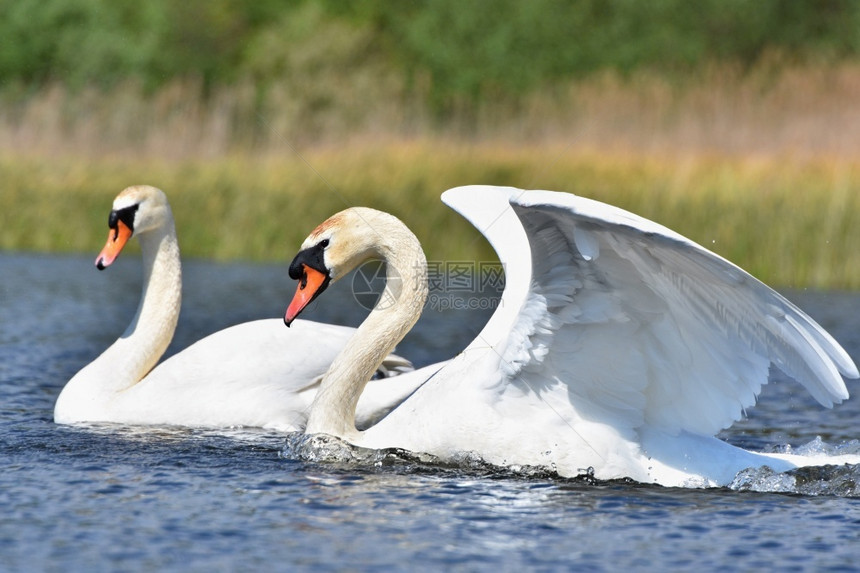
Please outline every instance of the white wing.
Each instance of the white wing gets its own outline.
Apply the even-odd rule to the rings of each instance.
[[[488,345],[496,351],[501,381],[540,395],[542,388],[562,382],[577,410],[595,421],[634,429],[645,426],[672,432],[683,431],[712,435],[741,417],[744,408],[753,405],[772,363],[800,382],[822,404],[828,407],[849,397],[841,375],[858,378],[857,368],[844,350],[822,328],[789,301],[732,263],[666,228],[618,208],[565,193],[475,186],[447,190],[442,199],[474,224],[490,241],[505,266],[507,284],[499,309],[467,351]]]

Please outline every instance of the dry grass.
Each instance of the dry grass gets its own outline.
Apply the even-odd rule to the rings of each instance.
[[[396,79],[377,71],[361,71],[342,79],[330,74],[310,78],[315,89],[302,88],[303,82],[272,84],[263,88],[246,81],[203,97],[200,83],[193,81],[177,82],[151,95],[134,83],[127,83],[106,94],[91,89],[73,93],[57,85],[27,96],[8,89],[0,97],[0,151],[50,155],[72,152],[98,158],[113,156],[175,158],[217,158],[229,153],[282,154],[312,146],[341,145],[344,141],[372,138],[392,139],[442,137],[518,145],[550,142],[606,152],[681,154],[825,156],[847,158],[860,156],[860,64],[844,64],[820,68],[762,67],[747,74],[725,67],[702,71],[697,77],[672,80],[646,74],[623,79],[611,74],[566,86],[556,86],[516,101],[489,98],[477,107],[466,106],[439,120],[424,106],[420,88],[408,93]]]

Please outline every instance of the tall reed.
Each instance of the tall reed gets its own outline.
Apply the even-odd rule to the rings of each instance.
[[[439,202],[439,193],[452,186],[483,183],[568,191],[617,204],[678,230],[778,286],[860,288],[860,198],[860,64],[844,64],[826,68],[762,68],[745,73],[729,68],[713,68],[675,84],[647,73],[622,79],[608,74],[579,84],[553,86],[517,101],[496,100],[443,119],[421,104],[421,83],[408,89],[380,70],[360,70],[342,79],[335,74],[318,75],[313,89],[244,82],[206,94],[198,81],[180,81],[152,94],[130,82],[106,94],[92,89],[72,92],[58,85],[34,94],[7,87],[0,97],[0,248],[92,252],[101,246],[110,199],[129,184],[146,183],[164,188],[174,204],[184,255],[224,259],[287,260],[309,230],[334,211],[360,203],[394,212],[414,228],[432,258],[491,258],[490,249],[468,225]]]
[[[343,146],[312,149],[302,154],[255,156],[234,154],[214,160],[98,159],[5,157],[0,163],[4,191],[0,197],[0,248],[95,252],[103,241],[111,198],[126,185],[145,182],[165,189],[173,205],[184,255],[222,259],[288,261],[306,234],[319,222],[336,211],[352,205],[368,205],[397,214],[414,229],[432,260],[492,259],[493,254],[474,229],[439,202],[439,193],[450,187],[474,182],[567,191],[615,204],[655,220],[686,235],[735,262],[767,282],[784,287],[860,288],[860,164],[841,160],[688,156],[597,153],[555,144],[522,146],[423,139],[412,141],[373,141]]]

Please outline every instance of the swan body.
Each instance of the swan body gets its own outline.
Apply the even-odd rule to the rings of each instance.
[[[120,338],[68,382],[57,399],[54,415],[56,423],[95,422],[114,422],[134,424],[160,424],[207,427],[249,426],[291,431],[303,429],[309,408],[322,375],[355,331],[351,328],[302,320],[293,330],[285,329],[280,319],[267,319],[240,324],[211,334],[157,365],[172,338],[181,306],[181,267],[173,217],[164,193],[154,187],[134,186],[120,193],[113,204],[108,241],[95,263],[101,270],[113,262],[132,235],[139,239],[144,263],[143,293],[134,319]],[[359,424],[369,424],[414,390],[405,377],[400,385],[395,377],[374,380],[369,386],[370,392],[359,408]],[[409,362],[392,355],[385,358],[383,369],[394,373],[411,369]]]
[[[477,226],[495,248],[506,271],[506,286],[496,312],[473,342],[449,363],[429,369],[426,382],[374,426],[358,431],[353,412],[368,372],[414,322],[426,298],[426,261],[417,240],[395,217],[360,207],[337,214],[311,233],[290,268],[291,277],[303,279],[286,316],[288,322],[328,284],[371,255],[387,259],[390,276],[398,278],[395,303],[373,310],[327,372],[312,406],[306,432],[330,434],[361,447],[396,447],[446,458],[474,452],[488,462],[502,466],[525,465],[553,468],[566,477],[592,471],[598,479],[626,478],[669,486],[700,487],[726,485],[743,469],[767,465],[778,472],[803,465],[860,463],[860,456],[805,457],[744,451],[713,437],[752,407],[773,363],[804,386],[826,408],[849,397],[843,377],[858,378],[858,370],[849,356],[829,334],[789,301],[735,265],[669,229],[618,208],[565,193],[470,185],[445,192],[442,200]],[[322,285],[316,294],[304,292],[316,283]]]

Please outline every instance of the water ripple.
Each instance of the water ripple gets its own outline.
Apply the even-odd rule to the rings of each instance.
[[[360,451],[341,444],[242,428],[215,431],[164,427],[140,428],[107,424],[60,426],[52,424],[52,406],[61,387],[81,365],[95,357],[125,325],[119,318],[132,316],[139,292],[139,260],[122,258],[107,276],[92,269],[92,257],[49,257],[0,253],[0,397],[0,562],[4,571],[43,571],[418,570],[518,571],[523,570],[856,570],[859,519],[857,466],[812,468],[777,474],[763,470],[741,472],[732,488],[696,490],[581,478],[568,481],[543,468],[497,468],[470,454],[448,463],[398,450]],[[829,411],[820,408],[792,383],[775,373],[758,406],[722,436],[733,444],[772,451],[834,455],[858,453],[857,430],[860,402],[855,398]],[[186,265],[183,314],[171,352],[227,324],[280,314],[289,295],[281,266],[227,265],[191,261]],[[436,313],[423,318],[399,350],[426,363],[450,356],[483,324],[472,315],[457,317]],[[790,296],[849,346],[851,355],[860,356],[858,295],[836,293],[800,293]],[[356,325],[363,309],[331,306],[314,310],[320,320]],[[857,395],[860,385],[849,381],[849,390]]]

